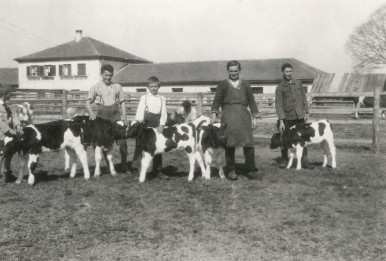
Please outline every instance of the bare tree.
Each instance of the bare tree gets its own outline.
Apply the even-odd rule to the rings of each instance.
[[[351,55],[355,63],[354,71],[361,72],[370,72],[377,68],[386,66],[386,5],[382,5],[378,10],[374,12],[366,22],[356,28],[349,38],[346,44],[346,48]]]

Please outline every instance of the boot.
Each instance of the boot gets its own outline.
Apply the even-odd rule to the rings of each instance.
[[[280,163],[279,166],[281,168],[286,168],[286,167],[288,163],[288,148],[282,148],[281,150],[281,154],[282,158]]]
[[[4,184],[5,183],[10,183],[15,182],[17,178],[16,177],[12,175],[12,171],[4,171],[2,178]]]

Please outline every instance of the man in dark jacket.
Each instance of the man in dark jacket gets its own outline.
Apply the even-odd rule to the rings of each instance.
[[[292,74],[293,68],[291,64],[286,63],[281,66],[281,68],[283,79],[277,87],[275,93],[275,104],[278,117],[278,128],[281,133],[286,129],[288,129],[297,124],[304,124],[308,120],[309,112],[306,95],[302,85],[299,80],[292,79]],[[286,167],[288,159],[288,148],[284,147],[281,151],[282,159],[280,166],[282,168]],[[313,165],[310,165],[307,158],[307,148],[304,148],[302,159],[303,168],[314,168]]]

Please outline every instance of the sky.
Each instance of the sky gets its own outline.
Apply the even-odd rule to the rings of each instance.
[[[349,55],[345,50],[345,43],[355,28],[365,22],[371,14],[386,2],[379,0],[197,0],[37,0],[0,0],[0,68],[17,67],[17,63],[13,59],[74,40],[76,29],[83,30],[83,34],[130,53],[157,63],[164,62],[258,59],[283,58],[295,58],[317,68],[327,72],[343,73],[352,71],[353,64]]]

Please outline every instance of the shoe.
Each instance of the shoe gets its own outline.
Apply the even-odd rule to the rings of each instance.
[[[280,168],[286,168],[288,164],[289,163],[285,160],[282,160],[279,165]]]
[[[303,161],[302,163],[302,167],[305,169],[315,169],[315,166],[311,164],[307,161]]]
[[[263,175],[262,175],[261,171],[258,170],[258,169],[254,169],[256,170],[251,171],[246,174],[246,178],[247,177],[250,179],[254,179],[261,180],[263,179]]]
[[[166,180],[169,180],[170,178],[170,177],[166,175],[161,171],[157,171],[155,175],[155,177]]]
[[[235,171],[232,171],[230,172],[226,175],[227,179],[232,180],[237,180],[238,178],[238,176]]]

